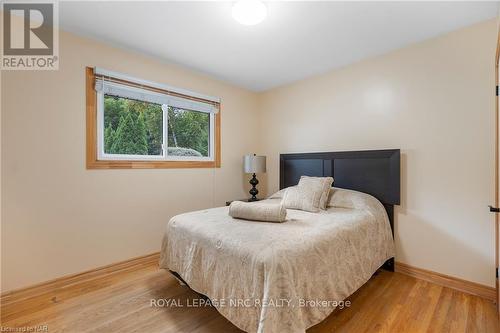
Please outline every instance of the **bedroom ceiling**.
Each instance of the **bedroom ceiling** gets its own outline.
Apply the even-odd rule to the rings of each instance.
[[[498,3],[494,2],[267,2],[268,16],[263,22],[254,26],[242,26],[231,17],[232,2],[71,2],[60,2],[60,24],[62,29],[144,53],[203,72],[236,85],[256,91],[262,91],[295,81],[377,55],[469,25],[492,18],[496,16]]]

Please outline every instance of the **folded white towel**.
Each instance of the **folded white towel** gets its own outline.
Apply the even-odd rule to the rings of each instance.
[[[286,210],[285,206],[281,203],[263,202],[251,202],[233,201],[229,207],[229,215],[235,218],[243,219],[248,220],[270,222],[284,222],[286,219]]]

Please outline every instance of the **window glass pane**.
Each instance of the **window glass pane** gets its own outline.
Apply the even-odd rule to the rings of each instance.
[[[168,110],[168,156],[199,156],[208,157],[210,150],[209,144],[210,132],[210,114],[202,112],[187,110],[179,108],[169,107]]]
[[[109,154],[148,155],[162,155],[163,129],[163,113],[161,109],[161,105],[152,103],[139,101],[110,95],[104,95],[104,153]]]

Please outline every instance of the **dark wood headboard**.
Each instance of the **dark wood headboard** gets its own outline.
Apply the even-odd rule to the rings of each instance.
[[[384,204],[393,205],[399,205],[400,201],[400,154],[399,149],[381,150],[345,151],[340,152],[322,153],[280,154],[280,189],[290,186],[297,185],[301,176],[332,177],[335,181],[333,186],[367,193],[372,195]]]
[[[337,152],[305,153],[280,154],[280,189],[296,185],[302,175],[325,177],[330,176],[334,178],[334,187],[349,189],[371,194],[384,205],[387,212],[393,233],[394,235],[394,205],[400,205],[400,149],[391,149],[389,150],[347,151]],[[390,270],[394,270],[393,259],[384,265]]]
[[[400,149],[394,149],[390,150],[346,151],[341,152],[307,153],[280,154],[280,189],[291,186],[296,185],[302,175],[311,176],[330,176],[334,178],[334,187],[350,189],[371,194],[384,204],[391,205],[400,205]]]

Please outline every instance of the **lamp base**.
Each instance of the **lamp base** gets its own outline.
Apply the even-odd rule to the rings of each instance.
[[[256,187],[256,186],[259,182],[257,178],[255,172],[249,182],[252,186],[252,187],[249,192],[251,196],[252,197],[248,200],[251,202],[252,201],[256,201],[258,200],[257,197],[256,197],[259,192]]]

